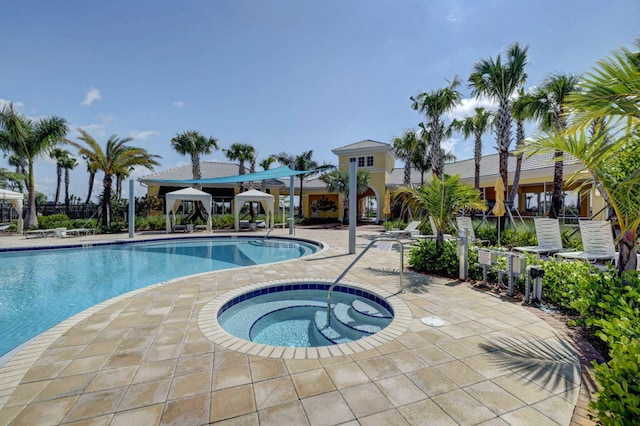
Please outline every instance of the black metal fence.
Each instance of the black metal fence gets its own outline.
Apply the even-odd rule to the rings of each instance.
[[[70,204],[67,209],[63,204],[56,205],[52,203],[48,203],[43,205],[38,205],[36,208],[38,215],[47,216],[55,214],[66,214],[71,219],[88,219],[95,216],[100,205],[94,204]],[[18,213],[14,210],[9,202],[0,201],[0,223],[10,222],[18,219]]]

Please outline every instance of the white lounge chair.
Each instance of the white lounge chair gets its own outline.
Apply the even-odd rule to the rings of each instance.
[[[406,228],[401,230],[395,229],[388,231],[383,234],[385,236],[398,238],[403,237],[409,237],[419,234],[418,226],[420,225],[421,221],[413,221],[408,224]]]
[[[432,234],[426,234],[412,233],[411,238],[414,239],[435,239],[437,238],[436,231],[436,225],[434,220],[432,216],[429,216],[429,220],[431,229],[432,230]],[[453,235],[449,234],[448,234],[444,234],[443,236],[444,240],[456,239]]]
[[[563,247],[562,238],[558,219],[542,218],[534,218],[534,222],[538,244],[535,246],[530,246],[514,247],[514,250],[523,252],[539,254],[545,254],[549,255],[560,252],[569,251]]]
[[[583,246],[583,251],[557,253],[556,256],[567,259],[581,259],[593,263],[597,261],[609,261],[614,262],[617,256],[612,229],[609,221],[580,220],[579,224]]]
[[[0,224],[0,232],[4,233],[5,232],[11,227],[11,224]]]
[[[488,244],[491,241],[487,240],[480,240],[476,238],[471,218],[466,216],[456,216],[456,222],[458,230],[463,229],[467,229],[469,241],[477,244],[484,245]]]

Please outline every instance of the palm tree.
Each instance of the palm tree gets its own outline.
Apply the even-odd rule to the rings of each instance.
[[[179,155],[190,155],[191,157],[192,171],[193,179],[201,179],[200,160],[200,154],[211,154],[212,150],[216,150],[219,149],[218,141],[216,138],[212,137],[207,138],[195,130],[191,130],[179,134],[171,139],[171,146]],[[194,185],[197,190],[202,190],[202,185],[198,184]]]
[[[25,177],[26,176],[20,173],[13,172],[4,168],[0,168],[0,188],[4,188],[15,191],[22,192],[21,188],[21,184]]]
[[[82,134],[78,139],[84,143],[75,142],[70,140],[65,140],[65,142],[77,148],[80,154],[89,161],[93,163],[95,168],[104,172],[102,202],[102,225],[108,228],[111,224],[111,204],[113,175],[127,171],[132,167],[141,166],[153,171],[153,167],[160,164],[154,159],[161,157],[149,154],[145,149],[125,145],[134,139],[129,137],[121,139],[117,135],[113,135],[108,139],[104,151],[98,143],[89,133],[82,129],[77,130]]]
[[[480,106],[475,109],[475,115],[469,116],[460,121],[454,121],[453,126],[455,129],[461,131],[465,139],[474,136],[474,165],[475,169],[474,176],[474,188],[479,191],[480,187],[480,163],[482,156],[482,135],[493,129],[493,121],[494,115]]]
[[[480,199],[480,194],[472,186],[462,183],[459,175],[446,175],[441,179],[434,175],[432,180],[428,184],[418,187],[402,186],[394,191],[394,196],[404,196],[412,208],[425,211],[433,218],[435,225],[436,243],[441,246],[444,241],[444,232],[453,218],[461,209],[486,210],[486,203]]]
[[[65,176],[64,180],[65,184],[65,212],[68,216],[69,212],[70,195],[69,193],[70,171],[78,165],[77,161],[74,157],[70,156],[70,153],[66,152],[67,155],[63,157],[59,160],[60,166],[65,172]]]
[[[273,156],[269,156],[261,161],[258,165],[263,168],[264,171],[269,170],[270,166],[276,161],[274,157]],[[266,191],[267,182],[266,178],[265,180],[262,180],[261,187],[262,192]]]
[[[545,132],[555,132],[560,135],[566,130],[568,114],[567,105],[567,97],[578,88],[579,77],[575,75],[563,75],[555,74],[550,76],[538,87],[528,95],[531,99],[529,108],[533,117],[539,120],[541,129]],[[563,204],[563,162],[559,160],[554,162],[554,173],[552,199],[549,217],[559,218]],[[562,150],[555,150],[554,159],[561,159],[563,155]]]
[[[327,191],[331,192],[335,192],[343,194],[343,223],[347,222],[349,207],[349,171],[342,171],[335,169],[330,172],[322,174],[319,179],[326,184]],[[357,177],[356,188],[357,196],[367,191],[369,185],[369,181],[371,176],[369,170],[357,170]],[[358,213],[356,210],[356,216]]]
[[[525,92],[523,88],[518,89],[518,97],[512,101],[512,116],[516,123],[516,148],[515,152],[516,158],[516,167],[514,173],[514,178],[510,194],[507,200],[508,205],[512,206],[518,191],[524,153],[525,135],[525,120],[533,118],[530,108],[529,109],[531,99],[529,95]]]
[[[57,179],[56,192],[54,202],[55,206],[57,206],[59,202],[61,186],[62,182],[63,167],[63,163],[64,159],[68,157],[70,153],[64,149],[58,148],[53,148],[49,153],[50,158],[56,160],[56,171]]]
[[[313,153],[313,149],[294,156],[285,152],[282,152],[274,156],[280,164],[285,165],[293,166],[295,170],[314,170],[313,172],[297,175],[300,181],[299,200],[300,198],[299,206],[298,217],[303,218],[303,185],[304,179],[318,174],[323,170],[334,167],[332,165],[328,164],[319,165],[316,161],[312,159]]]
[[[598,61],[594,69],[578,82],[578,89],[567,96],[567,104],[572,114],[569,128],[565,134],[550,133],[548,137],[539,139],[530,144],[529,150],[544,149],[554,151],[558,150],[568,153],[582,163],[582,170],[577,171],[567,182],[577,181],[580,171],[589,171],[592,179],[584,184],[590,184],[597,188],[612,209],[621,232],[617,240],[619,256],[617,264],[618,272],[635,270],[637,265],[638,229],[640,222],[640,131],[640,53],[621,48],[605,59]],[[595,132],[591,132],[593,123],[597,123]]]
[[[18,186],[18,192],[23,192],[23,183],[26,188],[28,186],[28,182],[27,177],[28,176],[26,168],[27,167],[27,163],[24,158],[18,156],[13,154],[8,157],[8,164],[15,168],[15,173],[23,176],[23,180],[16,182]]]
[[[444,137],[444,123],[442,120],[442,116],[461,103],[462,95],[456,88],[461,84],[457,76],[448,86],[431,92],[423,92],[414,97],[410,98],[413,109],[425,114],[426,118],[426,123],[430,129],[431,160],[433,173],[442,179],[444,170],[444,153],[441,147],[441,143]]]
[[[234,143],[230,145],[229,149],[225,150],[224,151],[227,158],[232,161],[239,161],[239,175],[243,175],[246,173],[245,166],[245,162],[250,162],[255,161],[256,151],[252,145],[239,143]],[[246,187],[243,181],[240,185],[240,192],[244,192]]]
[[[514,43],[506,52],[506,61],[503,65],[501,57],[482,59],[474,65],[473,71],[468,80],[469,86],[472,90],[472,95],[478,97],[485,97],[498,102],[498,111],[494,121],[496,136],[496,141],[499,153],[499,171],[506,188],[508,180],[508,159],[511,142],[511,130],[512,120],[510,100],[514,93],[525,83],[527,76],[525,69],[527,62],[527,55],[528,47],[521,47],[518,43]],[[508,194],[505,189],[505,201]]]
[[[414,129],[407,129],[401,137],[394,138],[392,142],[396,155],[405,162],[403,185],[411,185],[411,172],[413,159],[421,141]]]
[[[94,184],[96,174],[98,169],[95,162],[93,162],[89,157],[82,157],[86,162],[87,166],[87,170],[89,174],[88,187],[87,197],[85,202],[86,206],[90,202]]]
[[[27,163],[28,175],[27,179],[28,197],[25,222],[28,227],[37,227],[38,223],[36,211],[36,191],[35,186],[34,163],[36,159],[46,153],[64,137],[68,131],[67,121],[59,117],[40,118],[37,122],[15,111],[12,103],[0,109],[0,149],[25,159]]]

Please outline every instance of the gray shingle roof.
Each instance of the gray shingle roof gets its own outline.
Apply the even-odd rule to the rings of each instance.
[[[239,165],[234,163],[212,162],[203,161],[200,165],[202,178],[213,178],[231,176],[237,175],[239,172]],[[193,179],[191,163],[181,166],[170,169],[161,171],[139,178],[140,181],[144,182],[151,179],[156,180],[158,179],[167,180]]]

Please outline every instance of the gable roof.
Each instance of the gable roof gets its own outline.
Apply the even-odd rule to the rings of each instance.
[[[389,151],[393,152],[393,148],[390,144],[366,139],[358,142],[357,142],[332,150],[335,155],[346,155],[364,152],[370,152]]]

